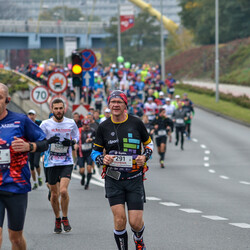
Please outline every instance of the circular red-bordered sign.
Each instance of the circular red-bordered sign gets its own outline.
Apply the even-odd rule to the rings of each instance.
[[[33,101],[34,102],[38,104],[42,104],[46,102],[47,102],[47,101],[49,97],[49,93],[48,89],[44,86],[38,86],[33,89],[32,88],[31,97]]]
[[[66,76],[63,73],[59,72],[55,72],[51,74],[50,73],[47,84],[50,90],[54,93],[58,94],[62,93],[67,90],[68,84],[68,80]]]
[[[86,49],[82,51],[81,50],[82,60],[82,69],[86,71],[92,69],[94,67],[95,67],[97,59],[96,58],[95,54],[92,50]]]
[[[56,95],[52,97],[50,101],[50,108],[51,110],[51,106],[54,99],[62,99],[64,103],[65,107],[65,114],[67,112],[68,108],[69,104],[68,106],[68,101],[66,97],[62,95]]]

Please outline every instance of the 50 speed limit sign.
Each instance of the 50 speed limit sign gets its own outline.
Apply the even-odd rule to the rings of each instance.
[[[48,98],[49,98],[49,94],[48,89],[44,86],[38,86],[34,88],[31,93],[31,97],[34,102],[38,104],[42,104],[46,102],[47,102]]]

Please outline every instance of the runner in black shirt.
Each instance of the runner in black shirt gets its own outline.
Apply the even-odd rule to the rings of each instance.
[[[128,249],[128,243],[126,227],[126,218],[125,203],[127,203],[128,210],[128,220],[134,235],[134,241],[137,249],[146,249],[144,244],[142,235],[144,230],[143,211],[143,204],[145,201],[145,195],[143,181],[143,173],[147,170],[146,162],[150,157],[153,151],[153,143],[143,123],[140,119],[126,113],[127,99],[126,95],[122,91],[116,90],[111,93],[108,101],[112,116],[99,125],[92,153],[92,158],[97,164],[104,165],[105,185],[106,197],[108,198],[114,218],[114,234],[118,249]],[[144,150],[143,155],[141,146],[142,142],[144,146]],[[103,153],[104,148],[106,153],[104,157]]]

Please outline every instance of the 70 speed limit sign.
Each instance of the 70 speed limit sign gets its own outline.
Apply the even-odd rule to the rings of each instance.
[[[34,102],[38,104],[42,104],[46,102],[47,102],[48,98],[49,98],[49,94],[48,89],[44,86],[38,86],[34,88],[31,93],[31,97]]]

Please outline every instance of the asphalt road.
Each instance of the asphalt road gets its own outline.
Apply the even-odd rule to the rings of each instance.
[[[250,239],[249,235],[250,227],[250,178],[249,174],[250,158],[249,150],[250,146],[250,128],[237,124],[201,110],[197,109],[192,127],[192,139],[185,142],[183,152],[172,143],[168,144],[168,150],[165,162],[167,167],[162,170],[159,166],[159,158],[155,150],[153,158],[149,163],[150,169],[147,173],[148,179],[145,183],[147,202],[145,206],[145,227],[144,239],[148,250],[223,250],[250,249]],[[89,190],[84,190],[80,184],[78,173],[75,171],[70,186],[70,199],[69,218],[73,228],[72,232],[58,235],[53,234],[54,220],[53,212],[47,199],[47,188],[44,186],[29,194],[29,204],[24,232],[27,241],[28,249],[42,249],[46,250],[67,249],[76,250],[80,249],[87,250],[95,250],[99,249],[110,250],[116,249],[113,237],[113,219],[108,203],[104,196],[103,182],[99,180],[99,176],[95,175]],[[4,239],[2,249],[10,249],[7,232],[6,222],[4,228]],[[128,225],[129,249],[134,249],[132,242],[132,234]]]

